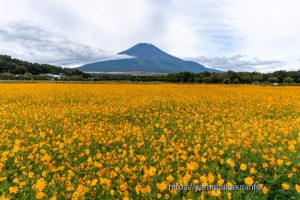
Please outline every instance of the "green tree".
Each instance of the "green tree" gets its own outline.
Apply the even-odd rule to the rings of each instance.
[[[278,78],[274,76],[272,76],[268,78],[268,82],[273,83],[274,83],[278,82]]]
[[[91,75],[87,73],[84,73],[82,74],[83,78],[90,78],[91,76]]]
[[[287,84],[290,84],[294,82],[294,79],[291,77],[288,77],[284,78],[283,82]]]
[[[14,75],[13,74],[9,72],[5,72],[5,73],[0,74],[0,78],[6,80],[13,79]]]
[[[239,81],[236,77],[233,81],[234,84],[239,84]]]
[[[34,77],[33,76],[31,73],[27,72],[25,73],[24,74],[24,75],[30,78]]]
[[[16,72],[16,74],[23,74],[27,72],[27,68],[23,66],[17,66],[15,70]]]
[[[223,83],[228,84],[230,84],[230,79],[226,78],[227,79],[223,79]]]

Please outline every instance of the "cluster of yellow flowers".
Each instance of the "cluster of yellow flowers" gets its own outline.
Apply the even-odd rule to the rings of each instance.
[[[300,152],[299,148],[300,138],[300,87],[241,86],[215,85],[138,84],[23,84],[0,84],[0,199],[103,199],[208,199],[212,198],[233,199],[253,198],[262,199],[300,199]],[[205,186],[216,185],[259,185],[262,190],[252,191],[217,190],[209,191],[184,191],[170,190],[170,185],[177,184],[182,186],[192,184]]]

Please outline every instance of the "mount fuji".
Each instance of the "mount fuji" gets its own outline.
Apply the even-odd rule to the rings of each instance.
[[[130,57],[116,60],[110,60],[97,62],[84,65],[78,68],[84,72],[105,73],[175,73],[185,71],[197,73],[202,72],[213,72],[217,73],[221,71],[218,70],[207,68],[200,64],[192,61],[186,61],[171,55],[161,50],[155,46],[151,44],[147,43],[140,43],[126,50],[117,54],[122,55],[126,55]]]

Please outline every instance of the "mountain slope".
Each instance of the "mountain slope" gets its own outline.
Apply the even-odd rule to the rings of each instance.
[[[202,72],[206,71],[211,72],[219,72],[218,70],[210,69],[203,66],[195,62],[191,61],[186,61],[175,57],[164,52],[151,44],[145,43],[140,43],[118,54],[131,56],[132,58],[104,61],[88,64],[80,67],[79,69],[86,72],[137,72],[160,73],[174,73],[182,71],[197,72]]]

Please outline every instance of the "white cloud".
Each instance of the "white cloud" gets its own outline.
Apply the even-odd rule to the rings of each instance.
[[[219,69],[225,71],[234,69],[234,71],[255,71],[268,72],[276,70],[280,70],[286,63],[280,62],[282,61],[272,60],[262,60],[256,57],[252,57],[244,55],[233,55],[235,56],[227,57],[213,57],[209,58],[205,57],[187,58],[185,59],[187,60],[191,60],[196,62],[201,63],[206,67]]]
[[[3,54],[7,54],[22,59],[33,62],[44,63],[67,66],[79,66],[83,64],[98,61],[128,58],[128,56],[122,55],[118,55],[104,51],[100,49],[89,47],[89,46],[72,41],[65,37],[61,34],[56,32],[50,31],[48,27],[30,23],[23,22],[19,23],[13,23],[0,28],[0,38],[1,42],[0,51]]]
[[[257,56],[267,58],[285,59],[290,60],[298,59],[298,53],[300,42],[300,11],[299,13],[300,2],[296,0],[289,0],[285,1],[277,0],[263,0],[265,1],[257,0],[247,1],[241,0],[243,1],[233,1],[235,2],[230,9],[231,24],[237,33],[243,37],[240,53],[245,54],[254,54]]]

